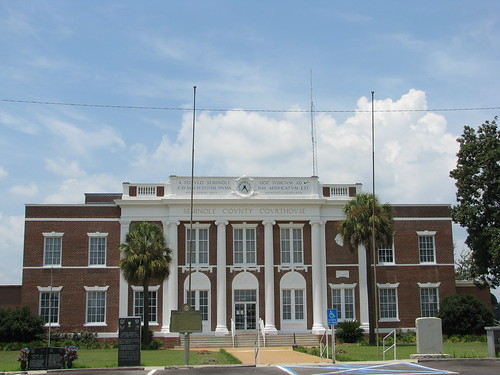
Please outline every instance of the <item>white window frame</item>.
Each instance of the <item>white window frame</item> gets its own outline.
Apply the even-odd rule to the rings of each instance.
[[[210,313],[209,309],[210,307],[210,291],[207,289],[192,289],[191,292],[192,297],[190,301],[188,301],[188,291],[186,291],[185,298],[186,303],[188,303],[196,310],[201,311],[202,319],[203,323],[209,321]],[[201,298],[201,294],[206,295],[206,300]],[[194,298],[194,304],[193,301],[193,296]]]
[[[150,312],[149,311],[150,318],[149,323],[152,325],[158,325],[158,302],[160,285],[153,286],[148,286],[148,293],[155,295],[154,300],[155,304],[153,306],[151,303],[151,296],[150,299],[150,306],[149,304]],[[142,314],[137,312],[143,309],[143,304],[137,304],[138,299],[136,293],[143,293],[145,289],[141,286],[136,286],[132,285],[133,295],[133,315],[136,316],[141,317],[141,325],[144,322]],[[152,314],[154,319],[150,319]],[[151,310],[153,310],[153,314],[152,313]],[[143,296],[141,300],[144,298]]]
[[[437,283],[416,283],[418,284],[420,289],[419,293],[421,312],[421,317],[436,317],[438,312],[439,312],[439,287],[441,283],[439,282]],[[435,296],[436,300],[431,302],[427,301],[426,300],[425,304],[422,298],[422,291],[425,290],[435,290],[436,295]],[[424,312],[424,304],[430,305],[432,304],[435,303],[436,307],[434,315],[425,315]]]
[[[43,263],[44,267],[60,267],[62,264],[62,257],[63,237],[64,233],[52,232],[44,232],[46,233],[42,233],[44,238],[44,242]],[[47,256],[48,248],[47,250],[48,241],[53,239],[57,239],[60,241],[59,252],[59,262],[54,264],[53,260],[54,256],[52,256],[52,262],[50,263],[47,262]],[[55,251],[51,252],[55,253]]]
[[[107,257],[107,241],[108,233],[104,233],[97,232],[93,233],[87,233],[88,237],[88,263],[89,267],[106,267]],[[100,253],[103,252],[103,262],[101,263],[92,263],[92,253],[91,249],[92,245],[92,240],[94,239],[104,239],[104,249],[102,250],[97,250],[96,253],[98,253],[98,259],[100,259]],[[100,246],[103,244],[98,244],[96,245]]]
[[[357,285],[357,283],[347,284],[342,283],[340,284],[329,284],[331,289],[332,289],[331,293],[332,299],[332,308],[337,308],[338,321],[345,321],[356,320],[356,301],[355,288]],[[347,306],[346,299],[346,290],[349,290],[352,295],[352,317],[345,317],[346,307]],[[333,304],[333,300],[334,296],[333,297],[334,290],[340,291],[340,309]]]
[[[236,265],[249,265],[251,266],[256,265],[257,257],[257,239],[257,224],[232,224],[233,230],[233,263]],[[243,235],[241,240],[242,246],[242,252],[243,261],[241,262],[237,261],[236,251],[237,247],[236,241],[236,231],[240,231],[241,230]],[[248,234],[247,230],[253,230],[253,239],[248,239]],[[250,240],[253,245],[253,249],[248,246]],[[249,257],[253,256],[253,261],[249,261]]]
[[[192,229],[195,234],[194,246],[191,250],[192,254],[192,258],[195,257],[191,264],[195,266],[208,266],[210,261],[210,224],[201,224],[197,223],[192,225]],[[206,238],[206,245],[207,249],[206,253],[206,262],[199,262],[200,254],[200,235],[199,237],[200,230],[206,230],[207,237]],[[191,225],[189,224],[185,224],[185,242],[186,250],[185,248],[186,260],[186,265],[190,264],[189,251],[189,242],[188,233],[190,233]]]
[[[86,322],[84,326],[107,326],[106,320],[107,312],[107,291],[109,286],[100,287],[96,286],[93,287],[83,286],[86,291],[86,301],[85,320]],[[99,293],[100,295],[104,295],[104,307],[98,307],[92,306],[92,309],[102,308],[104,309],[103,314],[103,321],[95,321],[89,322],[89,310],[91,306],[89,306],[89,301],[90,293]]]
[[[434,231],[417,231],[418,241],[418,249],[419,263],[422,264],[436,264],[436,243],[435,238],[436,232]],[[423,251],[427,252],[430,250],[426,249],[422,249],[420,245],[420,240],[425,237],[432,238],[432,260],[425,260],[427,259],[422,260],[423,257],[422,254]],[[431,255],[426,253],[424,258],[430,256],[428,255]]]
[[[377,258],[378,264],[383,265],[388,264],[392,265],[395,264],[395,259],[394,242],[392,242],[390,246],[391,247],[387,247],[379,246],[377,250]],[[382,256],[381,257],[381,252],[384,252],[383,257],[386,258],[389,252],[392,259],[391,261],[384,260],[381,260]]]
[[[62,286],[54,287],[44,287],[38,286],[37,288],[39,292],[39,315],[45,322],[45,316],[49,320],[45,324],[46,327],[50,326],[53,327],[60,327],[60,316],[61,296],[61,292],[63,288]],[[47,315],[42,315],[42,297],[45,293],[49,295],[49,302],[52,302],[52,296],[57,296],[57,306],[53,307],[49,307],[49,311]],[[50,322],[50,317],[55,315],[57,318],[55,322]],[[55,308],[57,312],[54,314],[52,310]],[[45,306],[44,309],[48,309]]]
[[[379,311],[379,320],[380,322],[391,321],[399,321],[399,310],[398,295],[398,291],[399,283],[394,283],[396,284],[377,284],[378,290],[378,295],[379,297],[377,303],[378,303]],[[381,297],[382,297],[381,292],[383,290],[392,290],[394,291],[394,295],[395,301],[394,300],[395,313],[395,317],[386,317],[382,318],[382,316]]]
[[[281,300],[282,320],[289,323],[298,322],[303,322],[306,317],[306,304],[305,297],[306,299],[306,294],[304,289],[299,289],[285,288],[281,290]],[[289,292],[290,303],[286,305],[290,305],[290,318],[285,317],[285,293],[288,294]],[[303,315],[300,317],[296,316],[299,314]],[[298,296],[299,293],[302,296]]]
[[[279,224],[280,230],[280,265],[304,265],[304,235],[303,230],[304,224],[296,224],[291,223],[287,224]],[[299,230],[300,236],[300,252],[295,251],[294,246],[296,240],[294,237],[295,230]],[[288,231],[288,238],[283,240],[283,235],[284,231]],[[288,249],[284,249],[283,247],[284,242],[288,242]],[[300,260],[296,260],[295,257],[296,253],[300,254]],[[288,252],[289,261],[284,260],[284,255],[287,255]]]

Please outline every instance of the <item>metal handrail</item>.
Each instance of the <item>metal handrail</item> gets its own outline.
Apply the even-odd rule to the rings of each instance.
[[[259,337],[261,327],[261,323],[262,319],[259,319],[259,323],[257,326],[257,332],[254,344],[254,362],[256,366],[257,364],[257,359],[260,352],[260,335]]]
[[[386,358],[386,352],[394,348],[394,360],[396,360],[397,354],[397,349],[396,334],[396,330],[394,330],[384,337],[382,341],[383,343],[383,359],[385,362]],[[385,350],[385,340],[392,335],[393,335],[393,344]]]
[[[234,321],[231,317],[231,331],[232,339],[232,343],[233,349],[235,346],[235,334],[236,336],[235,323]]]
[[[266,345],[265,329],[265,325],[264,322],[262,318],[259,318],[259,323],[261,336],[262,336],[263,344],[264,348]]]
[[[320,358],[322,361],[324,352],[326,351],[326,358],[328,361],[329,357],[329,351],[328,334],[328,330],[325,330],[320,339]],[[323,341],[326,341],[326,344],[324,348],[323,346]]]

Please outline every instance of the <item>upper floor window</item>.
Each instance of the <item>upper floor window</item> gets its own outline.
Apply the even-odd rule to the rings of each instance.
[[[423,231],[425,232],[417,232],[418,237],[419,253],[419,259],[420,263],[435,263],[435,232]]]
[[[209,265],[209,224],[205,225],[200,225],[198,224],[191,229],[187,225],[186,232],[186,258],[189,263],[189,255],[191,252],[191,263],[195,265]]]
[[[378,251],[378,263],[383,264],[394,264],[394,251],[393,244],[391,244],[391,245],[387,247],[383,246],[379,246]]]
[[[53,232],[49,233],[43,233],[44,239],[44,266],[61,266],[62,248],[62,241],[63,233],[58,233]]]
[[[302,265],[304,261],[303,258],[303,225],[301,224],[298,225],[290,224],[288,225],[280,225],[281,253],[281,264],[297,264]]]
[[[89,266],[105,266],[106,264],[107,235],[107,233],[88,233],[89,239]]]
[[[233,225],[234,258],[234,264],[245,264],[256,265],[256,224],[252,227],[248,227],[248,225]]]

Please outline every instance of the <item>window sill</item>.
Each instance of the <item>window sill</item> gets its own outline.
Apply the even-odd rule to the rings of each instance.
[[[106,327],[107,325],[107,323],[103,322],[98,322],[94,323],[88,323],[84,324],[84,327]]]
[[[379,319],[379,322],[399,322],[401,321],[397,318],[385,318],[383,319]]]
[[[45,323],[45,327],[49,327],[50,326],[52,328],[59,328],[60,326],[60,324],[58,323],[54,323],[48,324],[50,323]]]

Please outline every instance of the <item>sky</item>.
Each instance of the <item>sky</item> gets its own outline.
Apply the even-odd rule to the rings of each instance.
[[[25,204],[84,203],[84,192],[122,192],[122,182],[167,182],[169,175],[190,176],[194,89],[196,85],[196,127],[195,174],[199,176],[311,176],[316,169],[322,183],[362,183],[366,192],[371,192],[372,173],[371,124],[372,90],[374,94],[375,162],[376,192],[382,202],[397,204],[454,204],[456,188],[448,173],[456,166],[457,140],[466,125],[476,127],[499,114],[500,52],[500,2],[491,0],[475,1],[446,0],[396,1],[257,0],[85,1],[63,0],[12,1],[0,0],[0,238],[0,284],[21,284]],[[454,225],[454,236],[457,254],[464,249],[465,230]],[[313,103],[317,160],[313,169],[311,129],[311,98]]]

